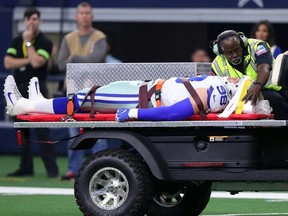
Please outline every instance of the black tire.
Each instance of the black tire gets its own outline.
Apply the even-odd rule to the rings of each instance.
[[[108,149],[91,156],[83,163],[75,180],[74,189],[75,189],[74,194],[78,205],[83,214],[89,216],[95,215],[100,216],[118,216],[122,215],[129,216],[143,216],[148,209],[152,201],[154,192],[152,186],[152,177],[150,171],[141,158],[125,150],[119,149]]]
[[[160,182],[155,188],[156,191],[154,196],[153,201],[150,207],[147,215],[150,216],[198,216],[205,208],[209,201],[211,193],[211,186],[212,186],[211,182],[204,182],[199,185],[192,183],[187,183],[187,184]]]

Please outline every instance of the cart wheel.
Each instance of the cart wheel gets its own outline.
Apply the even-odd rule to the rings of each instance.
[[[160,182],[156,188],[156,192],[152,203],[150,207],[148,212],[148,216],[198,216],[205,208],[209,201],[211,193],[211,182],[205,182],[199,185],[192,183],[183,184],[171,183],[166,183]]]
[[[86,159],[76,177],[74,186],[76,202],[84,215],[115,216],[121,215],[138,216],[144,215],[151,203],[153,199],[152,177],[150,171],[141,158],[127,151],[120,149],[109,149],[97,153]]]

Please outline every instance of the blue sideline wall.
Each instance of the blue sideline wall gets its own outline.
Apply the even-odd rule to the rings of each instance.
[[[17,130],[13,128],[12,122],[0,122],[0,155],[12,155],[17,154],[19,150],[19,146],[17,144],[16,131]],[[51,136],[54,140],[58,140],[69,137],[69,133],[68,129],[50,129]],[[55,145],[55,150],[58,156],[59,155],[67,156],[68,142],[69,141],[64,141],[57,143],[51,145]],[[32,145],[32,151],[35,155],[39,155],[40,151],[39,145],[37,143],[33,142],[32,141],[31,147]],[[37,140],[37,137],[34,130],[32,128],[31,131],[31,139],[35,141]]]

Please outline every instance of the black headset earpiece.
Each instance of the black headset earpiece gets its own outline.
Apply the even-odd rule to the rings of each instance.
[[[211,41],[209,45],[212,49],[215,54],[218,55],[223,54],[223,52],[220,46],[220,43],[227,38],[233,36],[237,36],[240,40],[240,42],[243,47],[247,47],[248,43],[248,39],[243,32],[237,32],[233,30],[226,30],[218,35],[216,40]]]
[[[237,33],[241,40],[239,41],[242,41],[244,47],[247,47],[248,43],[248,39],[243,32],[237,32]]]
[[[216,55],[220,55],[221,53],[219,51],[218,44],[217,40],[214,40],[210,42],[209,45],[209,46],[213,51]]]

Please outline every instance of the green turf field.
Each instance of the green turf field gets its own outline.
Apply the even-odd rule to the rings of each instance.
[[[0,215],[13,216],[19,215],[24,216],[46,216],[55,215],[53,216],[62,215],[76,216],[82,215],[77,206],[73,195],[14,195],[0,194],[0,212],[6,213]],[[6,174],[17,169],[19,161],[19,157],[15,156],[0,156],[0,186],[30,187],[59,188],[73,188],[73,181],[61,181],[57,178],[47,178],[43,163],[39,157],[35,157],[34,161],[35,177],[17,178],[6,177]],[[62,175],[65,174],[67,167],[67,157],[59,157],[57,161]]]
[[[16,178],[6,177],[7,173],[14,171],[18,168],[19,161],[19,157],[15,156],[0,156],[0,186],[14,186],[27,187],[52,187],[57,188],[73,188],[73,182],[68,181],[61,181],[56,178],[47,178],[45,169],[42,161],[40,157],[34,157],[34,177]],[[60,171],[60,175],[64,175],[67,170],[67,157],[58,157],[57,161]]]
[[[243,215],[247,216],[251,216],[255,215],[259,216],[264,215],[273,215],[275,216],[288,215],[288,200],[284,201],[275,201],[260,199],[229,199],[211,198],[208,205],[204,211],[202,215],[212,215],[239,216]]]
[[[73,195],[24,195],[0,194],[0,211],[2,216],[14,216],[18,215],[25,216],[52,216],[50,215],[57,216],[78,216],[82,215],[78,209]],[[284,200],[266,199],[235,199],[211,198],[210,202],[205,210],[202,214],[204,216],[253,216],[280,216],[284,215],[288,216],[288,198]],[[18,156],[0,156],[0,187],[6,186],[13,187],[25,187],[60,188],[71,189],[73,193],[73,182],[63,182],[56,178],[47,178],[41,159],[39,157],[35,157],[35,176],[26,178],[7,178],[6,175],[7,172],[13,171],[17,168],[19,160]],[[65,174],[67,162],[67,157],[60,157],[58,160],[61,174]]]
[[[1,205],[0,207],[1,215],[10,216],[15,216],[19,215],[24,216],[52,216],[50,215],[57,216],[78,216],[82,215],[78,209],[76,205],[74,200],[74,196],[48,195],[0,195],[0,201]]]

